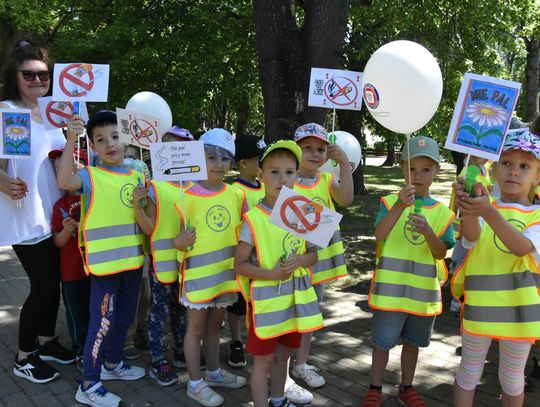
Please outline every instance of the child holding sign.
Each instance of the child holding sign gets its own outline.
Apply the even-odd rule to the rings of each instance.
[[[475,389],[482,375],[485,359],[493,339],[499,339],[499,378],[502,389],[502,406],[522,406],[524,397],[524,371],[531,343],[540,338],[540,295],[538,291],[538,270],[540,255],[540,206],[532,203],[534,191],[540,180],[540,138],[526,129],[508,134],[504,142],[501,156],[494,168],[494,176],[501,193],[500,199],[491,202],[486,188],[481,184],[476,184],[474,190],[476,197],[472,197],[458,184],[454,184],[457,204],[462,214],[462,224],[463,246],[470,249],[463,265],[455,274],[452,280],[452,294],[456,299],[464,297],[464,310],[462,314],[462,360],[456,375],[454,390],[454,404],[463,407],[473,406]]]
[[[333,210],[335,209],[334,201],[341,206],[347,206],[352,203],[354,195],[353,181],[348,158],[344,151],[337,145],[329,143],[328,134],[325,128],[315,123],[308,123],[297,128],[294,135],[294,141],[302,148],[302,158],[298,171],[298,177],[293,190]],[[324,296],[325,282],[347,275],[344,249],[339,228],[337,228],[328,246],[318,251],[318,261],[310,269],[313,283],[320,303]],[[316,368],[307,362],[312,337],[312,333],[308,332],[302,336],[302,346],[297,350],[295,364],[292,370],[292,375],[303,380],[311,387],[316,388],[325,385],[325,379],[316,372]],[[319,172],[319,169],[329,158],[340,164],[340,182],[335,181],[331,173]]]
[[[175,247],[180,251],[179,255],[182,260],[181,271],[181,302],[187,308],[188,320],[187,330],[184,340],[184,351],[189,377],[187,388],[187,396],[205,406],[218,406],[224,402],[224,398],[209,387],[239,388],[246,384],[246,378],[228,372],[219,367],[219,351],[220,331],[227,306],[233,305],[237,298],[238,286],[233,268],[234,253],[238,243],[237,228],[241,221],[242,214],[247,208],[244,192],[223,182],[224,175],[230,168],[235,152],[235,145],[231,134],[223,129],[211,129],[203,134],[200,139],[204,144],[207,173],[207,179],[194,185],[185,192],[185,205],[174,204],[181,217],[181,231],[174,240]],[[200,367],[200,340],[204,340],[207,367],[203,378]]]
[[[306,242],[302,239],[294,238],[284,230],[270,223],[269,218],[282,186],[292,187],[296,179],[297,170],[302,156],[301,149],[292,141],[281,140],[269,146],[262,158],[262,178],[265,189],[265,197],[260,203],[245,214],[235,258],[235,270],[239,274],[243,295],[250,306],[249,310],[247,351],[254,355],[254,364],[251,377],[251,392],[255,407],[276,406],[293,406],[284,394],[288,362],[292,349],[300,347],[302,333],[322,328],[323,322],[316,294],[311,284],[308,268],[316,262],[317,254],[314,247],[306,249]],[[268,390],[270,386],[270,405],[268,401]],[[289,255],[283,253],[284,248]]]
[[[398,400],[404,406],[426,407],[421,397],[412,386],[419,351],[419,347],[428,347],[435,316],[442,312],[441,280],[447,280],[439,275],[446,252],[456,244],[451,224],[455,214],[447,207],[429,196],[429,189],[439,169],[440,156],[437,142],[426,136],[411,138],[402,150],[402,168],[406,184],[401,191],[381,198],[381,206],[375,222],[374,234],[377,242],[377,263],[369,294],[369,304],[373,311],[373,344],[371,380],[370,389],[364,397],[362,407],[379,407],[382,400],[382,379],[389,357],[389,350],[402,342],[401,365],[401,381],[398,392]],[[417,198],[414,214],[411,208]],[[410,180],[407,169],[410,165]]]
[[[134,207],[144,195],[134,191],[135,186],[144,182],[143,175],[123,166],[124,146],[119,140],[116,113],[104,110],[92,116],[86,125],[91,148],[100,156],[100,165],[96,167],[87,167],[74,174],[72,173],[73,153],[78,136],[84,132],[83,120],[75,115],[69,120],[66,145],[61,157],[57,177],[59,187],[65,190],[82,191],[81,206],[81,247],[87,273],[91,276],[91,288],[89,309],[90,319],[86,341],[84,346],[83,381],[79,386],[75,398],[80,403],[93,406],[117,406],[122,399],[105,389],[101,380],[136,380],[145,376],[145,369],[126,364],[121,360],[123,345],[128,328],[135,316],[141,279],[141,268],[144,262],[143,247],[143,235],[137,222]]]

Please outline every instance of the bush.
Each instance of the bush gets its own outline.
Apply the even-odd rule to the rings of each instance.
[[[378,141],[374,143],[374,151],[375,155],[382,155],[386,154],[386,143],[383,141]]]

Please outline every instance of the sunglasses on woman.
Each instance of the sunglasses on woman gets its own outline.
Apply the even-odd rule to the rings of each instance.
[[[50,72],[48,71],[40,71],[36,72],[29,70],[18,70],[18,72],[21,72],[24,79],[29,82],[34,81],[37,76],[41,82],[49,81],[50,77]]]

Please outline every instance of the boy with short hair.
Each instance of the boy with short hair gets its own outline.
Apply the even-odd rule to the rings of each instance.
[[[429,137],[421,136],[413,138],[404,146],[402,156],[402,169],[406,184],[401,191],[381,198],[381,206],[375,222],[374,234],[377,242],[377,265],[372,281],[369,296],[369,304],[373,311],[373,334],[372,375],[370,389],[365,396],[362,407],[377,407],[381,405],[382,395],[382,377],[388,361],[389,350],[403,342],[401,358],[402,375],[397,398],[401,405],[419,407],[427,406],[412,386],[419,348],[428,346],[435,317],[442,312],[441,280],[446,280],[446,274],[440,278],[446,252],[456,244],[451,226],[454,215],[448,207],[429,196],[429,189],[439,169],[440,156],[437,143]],[[410,179],[407,171],[410,164]]]
[[[84,349],[83,380],[79,386],[75,398],[80,403],[97,407],[119,405],[121,398],[107,391],[99,380],[137,380],[145,375],[144,369],[126,364],[121,360],[123,345],[128,328],[135,316],[144,258],[143,249],[143,236],[137,223],[134,208],[145,195],[144,188],[134,189],[145,182],[142,174],[123,167],[124,145],[120,142],[115,112],[102,110],[91,117],[86,125],[91,148],[100,156],[100,166],[88,167],[72,175],[72,156],[77,138],[84,130],[84,122],[79,116],[73,116],[68,123],[67,141],[60,162],[57,180],[60,189],[82,191],[80,236],[82,253],[86,271],[91,276],[90,321]]]
[[[302,153],[300,148],[291,140],[280,140],[268,147],[261,160],[262,172],[262,179],[265,189],[265,197],[260,203],[245,214],[235,258],[235,267],[243,294],[249,306],[249,313],[247,351],[255,355],[251,378],[251,392],[255,407],[277,407],[294,406],[285,394],[288,362],[292,349],[300,347],[301,333],[323,328],[323,321],[316,294],[311,284],[308,268],[317,261],[317,252],[314,246],[309,247],[303,239],[293,237],[287,232],[269,222],[269,216],[283,185],[291,188],[294,184]],[[284,258],[284,251],[292,254]]]

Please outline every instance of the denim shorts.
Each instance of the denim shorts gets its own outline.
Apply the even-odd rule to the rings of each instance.
[[[435,316],[421,316],[410,314],[403,312],[379,310],[373,309],[373,328],[372,341],[374,346],[384,350],[389,350],[402,342],[406,342],[417,347],[425,347],[429,346],[432,329],[435,320]]]
[[[218,308],[226,308],[234,303],[237,299],[237,292],[227,292],[223,293],[211,300],[207,302],[195,303],[189,301],[186,295],[184,290],[180,299],[180,303],[187,308],[197,309]]]

